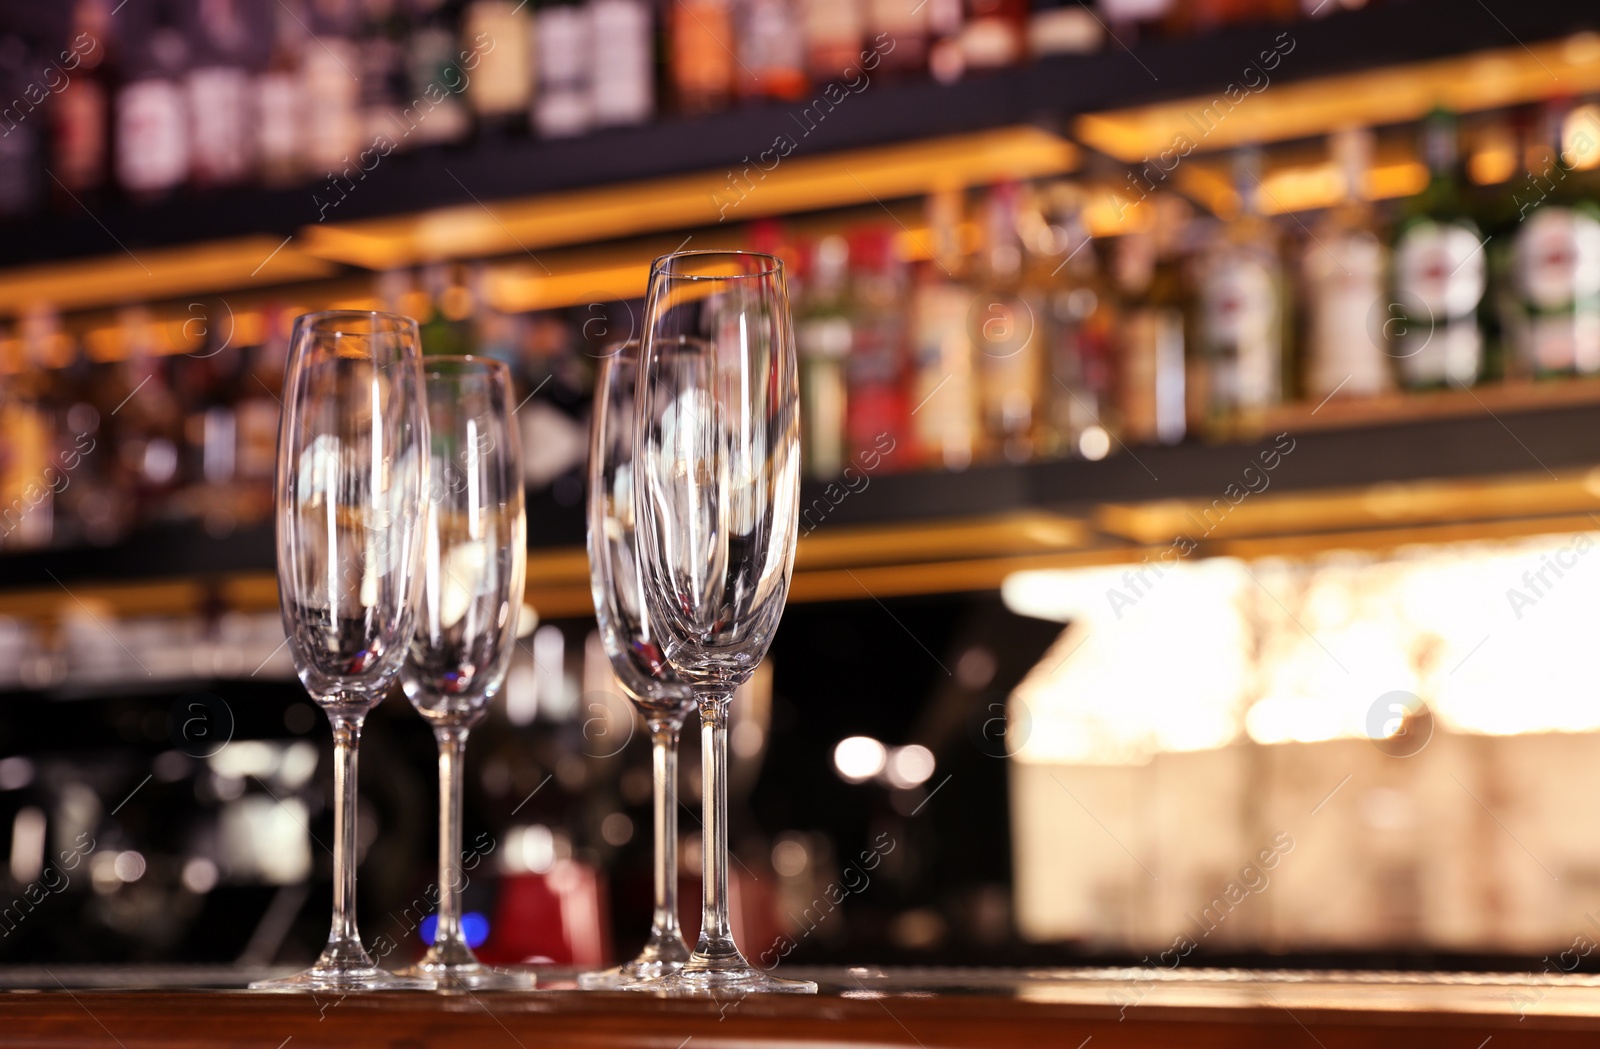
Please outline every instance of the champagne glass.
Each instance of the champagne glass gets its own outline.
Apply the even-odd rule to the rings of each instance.
[[[703,915],[697,948],[679,971],[640,987],[672,994],[710,994],[776,991],[815,993],[815,983],[775,979],[748,963],[732,938],[728,914],[727,711],[734,692],[764,657],[779,623],[789,589],[797,532],[800,462],[796,360],[782,262],[772,256],[740,252],[694,251],[666,255],[653,263],[646,306],[645,339],[636,387],[633,482],[643,594],[668,665],[691,684],[701,715],[703,770]]]
[[[431,981],[397,976],[378,967],[361,943],[356,921],[357,748],[364,717],[387,693],[400,671],[412,633],[411,593],[421,548],[428,437],[415,320],[378,312],[334,311],[300,316],[294,324],[278,440],[275,483],[277,563],[281,611],[295,664],[304,687],[330,718],[335,746],[334,916],[327,946],[311,969],[295,976],[251,985],[278,990],[344,991],[432,987]]]
[[[505,364],[485,358],[430,356],[422,362],[430,437],[429,464],[430,481],[422,544],[422,565],[414,593],[415,630],[400,680],[413,706],[432,725],[439,749],[439,868],[435,941],[423,958],[400,974],[436,980],[441,989],[492,990],[526,989],[533,985],[531,974],[489,968],[476,960],[461,928],[463,763],[468,734],[503,686],[516,644],[516,625],[524,594],[526,535],[519,439],[512,418],[510,371]]]
[[[679,926],[677,903],[677,747],[684,720],[696,705],[693,690],[664,660],[659,641],[646,616],[637,556],[633,494],[633,439],[639,342],[631,341],[612,347],[600,363],[596,383],[589,458],[588,549],[593,596],[602,642],[620,685],[646,721],[651,739],[655,846],[654,913],[649,938],[637,959],[607,971],[582,974],[577,982],[585,989],[622,988],[676,972],[691,956]]]

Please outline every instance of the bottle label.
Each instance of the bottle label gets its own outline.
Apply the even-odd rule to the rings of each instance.
[[[1536,310],[1569,310],[1575,301],[1600,296],[1600,222],[1587,214],[1563,207],[1542,207],[1529,217],[1516,244],[1514,266],[1518,287],[1527,302]]]
[[[1397,307],[1405,316],[1394,332],[1395,345],[1391,352],[1399,359],[1401,371],[1411,385],[1435,385],[1453,381],[1465,384],[1474,383],[1481,365],[1483,345],[1475,314],[1486,288],[1486,267],[1483,249],[1474,229],[1462,223],[1425,220],[1408,229],[1397,246],[1395,262]]]

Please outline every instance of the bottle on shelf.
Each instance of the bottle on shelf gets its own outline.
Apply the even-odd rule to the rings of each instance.
[[[1117,404],[1125,441],[1137,444],[1177,444],[1188,431],[1189,404],[1188,379],[1192,345],[1186,321],[1190,300],[1182,252],[1192,215],[1189,205],[1173,193],[1158,192],[1147,202],[1155,221],[1118,239],[1114,278],[1123,300],[1117,381]]]
[[[928,71],[935,81],[946,84],[959,80],[964,73],[965,61],[961,42],[965,16],[963,0],[927,0],[928,44]]]
[[[79,58],[52,104],[51,149],[51,169],[61,184],[49,187],[64,207],[72,206],[68,194],[91,207],[108,188],[112,142],[111,106],[118,80],[114,27],[107,0],[80,0],[74,7],[68,49]]]
[[[653,7],[647,0],[589,0],[589,16],[591,24],[591,106],[595,125],[599,127],[623,126],[645,123],[655,114],[655,48]]]
[[[969,330],[969,310],[974,300],[970,289],[960,282],[965,256],[962,231],[963,193],[958,187],[937,188],[927,199],[931,259],[920,268],[912,298],[911,332],[913,352],[908,397],[911,435],[917,464],[958,470],[966,468],[974,458],[978,430],[974,349]]]
[[[854,0],[804,0],[805,7],[803,19],[806,54],[806,68],[812,79],[821,84],[837,80],[848,70],[858,67],[863,47],[864,25],[862,7]]]
[[[1100,50],[1105,44],[1106,28],[1089,8],[1073,0],[1039,0],[1032,4],[1028,25],[1027,54],[1036,59],[1056,55],[1089,54]]]
[[[536,14],[536,62],[538,81],[531,117],[533,126],[539,136],[547,138],[573,137],[587,132],[594,122],[591,79],[594,72],[589,60],[593,50],[590,10],[579,0],[557,0],[540,7]]]
[[[1570,102],[1556,99],[1543,105],[1534,124],[1534,142],[1527,152],[1528,178],[1514,180],[1512,199],[1518,202],[1519,223],[1514,232],[1500,295],[1503,335],[1514,372],[1541,377],[1600,372],[1600,208],[1587,193],[1577,167],[1578,149],[1564,137]]]
[[[0,216],[22,215],[35,207],[39,196],[42,145],[38,119],[14,114],[0,118],[0,160]],[[26,43],[17,35],[2,35],[0,39],[0,88],[8,99],[20,98],[28,85],[33,61]]]
[[[288,6],[274,4],[271,51],[266,68],[256,76],[254,91],[256,106],[254,114],[255,146],[259,174],[263,183],[271,188],[298,184],[308,175],[305,119],[306,100],[302,90],[302,60],[306,44],[306,30],[298,15]]]
[[[508,0],[470,0],[463,15],[460,49],[478,54],[478,62],[467,89],[467,96],[481,128],[508,129],[527,118],[532,103],[536,82],[536,24],[526,5]]]
[[[407,88],[398,126],[389,133],[412,148],[455,143],[464,140],[471,131],[471,114],[464,96],[483,58],[471,59],[471,45],[459,46],[456,30],[456,5],[449,0],[415,0],[413,29],[406,43]],[[467,50],[469,57],[462,59],[460,51]]]
[[[868,0],[865,48],[876,50],[879,56],[877,69],[872,71],[871,76],[895,77],[916,74],[925,70],[928,65],[930,9],[937,0]]]
[[[345,172],[357,169],[363,147],[360,72],[362,62],[353,38],[358,25],[352,0],[316,0],[303,19],[310,32],[300,40],[300,55],[304,166],[314,180],[335,179],[330,191],[352,177]]]
[[[1305,281],[1304,390],[1306,398],[1317,405],[1329,397],[1368,397],[1386,392],[1393,387],[1392,361],[1380,328],[1372,323],[1375,307],[1380,309],[1386,279],[1387,251],[1366,194],[1374,137],[1369,129],[1347,129],[1330,136],[1329,148],[1344,187],[1342,201],[1324,217],[1302,246],[1302,273]]]
[[[1202,261],[1197,302],[1201,390],[1197,391],[1208,429],[1223,434],[1236,422],[1249,427],[1260,414],[1282,402],[1284,382],[1284,327],[1287,316],[1281,246],[1277,228],[1260,213],[1261,150],[1247,147],[1234,156],[1234,185],[1239,211]]]
[[[805,50],[799,7],[801,0],[744,0],[735,9],[735,33],[739,58],[737,79],[739,95],[744,98],[764,98],[793,101],[804,97],[808,84],[805,67]]]
[[[1179,5],[1178,0],[1096,0],[1101,19],[1106,23],[1111,35],[1127,46],[1132,46],[1142,38],[1159,35],[1173,17]]]
[[[847,361],[846,434],[845,461],[876,451],[880,453],[906,444],[906,402],[907,319],[904,307],[908,285],[906,267],[896,244],[895,228],[880,224],[860,226],[849,235],[850,305],[852,336]]]
[[[191,50],[196,58],[185,76],[186,106],[189,116],[190,165],[193,182],[197,187],[234,185],[243,182],[252,174],[255,154],[250,118],[252,82],[246,59],[253,40],[260,29],[249,22],[249,14],[237,0],[197,0]]]
[[[119,186],[131,197],[143,199],[157,198],[179,187],[189,174],[191,145],[188,108],[182,84],[190,50],[182,32],[172,24],[157,24],[132,46],[127,79],[116,99],[115,163]]]
[[[1018,229],[1020,187],[1014,182],[1001,182],[990,189],[982,211],[982,246],[974,295],[967,316],[968,333],[976,352],[983,448],[1013,463],[1030,460],[1034,449],[1034,409],[1040,398],[1041,356],[1039,329],[1043,307],[1033,289],[1025,288],[1022,244]]]
[[[1098,460],[1110,452],[1112,435],[1120,430],[1115,395],[1114,336],[1119,327],[1113,292],[1101,269],[1084,211],[1084,193],[1077,185],[1062,183],[1049,187],[1031,237],[1025,237],[1034,283],[1044,290],[1041,318],[1047,370],[1041,390],[1040,455],[1057,459],[1075,455]]]
[[[1393,297],[1383,326],[1404,387],[1416,389],[1453,385],[1470,386],[1478,381],[1485,360],[1485,342],[1479,315],[1486,288],[1487,270],[1480,228],[1470,216],[1462,191],[1456,121],[1453,115],[1438,110],[1423,123],[1422,152],[1430,170],[1430,184],[1409,204],[1409,214],[1397,227],[1393,250]]]
[[[967,18],[960,38],[964,67],[970,70],[995,69],[1019,64],[1026,58],[1028,15],[1028,0],[966,0]]]
[[[735,52],[731,0],[676,0],[667,9],[669,73],[674,103],[679,111],[688,114],[699,114],[725,109],[730,103],[734,92]]]
[[[802,458],[806,476],[829,481],[841,473],[846,459],[847,407],[846,366],[851,354],[853,330],[847,305],[849,246],[845,237],[830,233],[809,246],[797,305],[796,338],[800,361],[802,421]]]
[[[409,136],[402,134],[402,114],[408,103],[407,94],[409,83],[406,52],[407,20],[398,0],[362,0],[362,16],[359,34],[361,150],[372,150],[379,155],[411,145]]]

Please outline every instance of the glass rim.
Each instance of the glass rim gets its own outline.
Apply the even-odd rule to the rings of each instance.
[[[657,257],[651,264],[651,273],[675,280],[732,280],[769,277],[783,272],[783,259],[769,253],[732,249],[692,249],[672,252]],[[762,268],[753,272],[728,274],[696,274],[672,272],[668,265],[671,260],[706,256],[718,256],[762,260]]]
[[[410,316],[385,311],[371,310],[334,309],[301,313],[295,318],[294,325],[317,334],[365,336],[397,334],[407,329],[416,330],[419,323]],[[327,323],[345,319],[352,320],[361,319],[372,323],[372,331],[348,331],[326,327]]]

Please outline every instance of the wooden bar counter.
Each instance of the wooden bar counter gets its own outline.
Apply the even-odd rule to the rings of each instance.
[[[1069,1047],[1249,1047],[1506,1049],[1513,1046],[1588,1046],[1600,1043],[1600,978],[1576,975],[1281,972],[1197,969],[1158,976],[1153,970],[888,970],[791,970],[823,985],[818,996],[752,996],[714,1001],[571,990],[571,974],[540,972],[541,990],[523,994],[356,994],[339,997],[227,990],[238,976],[198,971],[19,969],[0,972],[0,1046],[129,1049],[213,1046],[302,1049],[312,1046],[507,1049],[546,1047],[672,1049],[749,1046]]]

